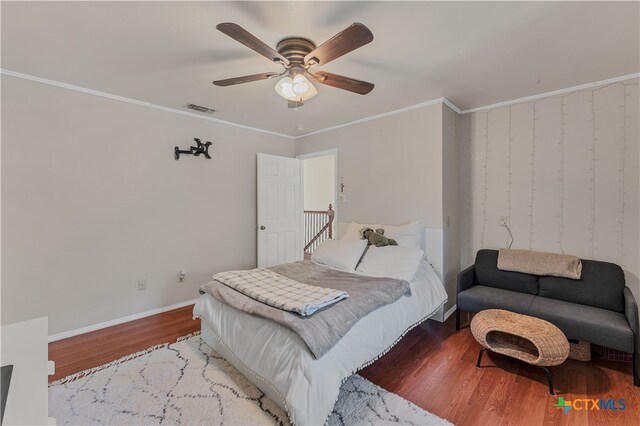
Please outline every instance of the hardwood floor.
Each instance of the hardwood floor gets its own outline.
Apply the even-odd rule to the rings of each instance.
[[[483,368],[477,369],[475,365],[480,346],[473,338],[468,327],[456,333],[453,316],[443,324],[433,321],[428,321],[410,332],[387,354],[359,374],[384,388],[457,425],[636,425],[640,424],[640,389],[632,386],[631,363],[596,360],[587,363],[569,360],[561,366],[552,368],[557,396],[570,401],[578,399],[625,399],[626,411],[571,410],[566,414],[554,406],[558,398],[549,395],[544,373],[539,369],[503,356],[487,353],[483,359]],[[199,330],[200,322],[191,318],[191,306],[49,344],[50,359],[56,361],[56,375],[52,380],[117,359],[128,354],[162,343],[175,341],[177,337]]]
[[[56,374],[48,377],[50,382],[77,372],[98,366],[162,343],[175,342],[177,338],[200,330],[200,319],[192,320],[193,305],[185,307],[96,331],[49,343],[49,359],[56,362]]]
[[[360,372],[362,376],[384,388],[457,425],[571,425],[640,424],[640,388],[633,387],[630,363],[595,360],[584,362],[568,360],[560,366],[551,368],[557,397],[549,395],[544,372],[535,367],[498,354],[485,353],[481,368],[475,367],[480,346],[474,339],[468,326],[457,333],[453,315],[444,324],[428,321],[407,334],[393,350],[372,365]],[[577,399],[626,399],[626,411],[570,410],[566,415],[556,406],[558,396],[570,401]],[[467,318],[462,324],[468,324]]]

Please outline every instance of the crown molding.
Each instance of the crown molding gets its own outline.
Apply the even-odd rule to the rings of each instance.
[[[433,105],[444,103],[445,99],[442,97],[410,106],[378,114],[347,122],[337,125],[324,128],[314,131],[302,134],[297,136],[295,140],[302,138],[334,130],[369,121],[375,120],[389,116]],[[449,104],[454,105],[447,101],[449,106]],[[453,109],[457,111],[457,108]]]
[[[295,140],[294,136],[228,121],[206,116],[191,112],[163,106],[135,99],[112,94],[57,81],[5,69],[0,69],[0,74],[40,83],[100,97],[163,111],[167,112],[222,124],[244,129],[272,135]]]
[[[322,133],[333,130],[385,117],[420,108],[440,103],[444,104],[460,115],[507,106],[519,103],[533,101],[544,98],[592,88],[619,82],[635,78],[640,78],[640,72],[626,75],[570,87],[556,90],[488,105],[469,109],[467,110],[462,110],[445,97],[424,102],[407,107],[379,114],[366,117],[356,120],[347,122],[334,126],[324,128],[297,136],[296,140],[304,137]]]
[[[459,108],[446,98],[442,98],[442,102],[458,114],[460,114],[459,115],[463,113]]]
[[[640,77],[640,72],[626,75],[579,85],[548,92],[538,94],[520,98],[479,107],[473,108],[459,112],[459,114],[465,114],[507,106],[524,102],[529,102],[544,98],[560,95],[568,93],[592,88],[619,82]]]
[[[592,88],[640,77],[640,73],[635,73],[547,92],[469,109],[463,111],[446,98],[442,97],[402,108],[327,127],[298,135],[290,135],[219,119],[173,108],[166,107],[135,99],[94,90],[70,84],[22,73],[5,69],[0,69],[0,74],[14,77],[75,91],[131,104],[150,108],[181,115],[272,135],[294,140],[362,123],[437,104],[444,104],[460,115],[507,106],[524,102],[529,102],[544,98]]]
[[[299,135],[290,135],[228,121],[206,116],[191,112],[163,106],[135,99],[112,94],[58,81],[18,72],[6,69],[0,69],[0,74],[18,78],[65,89],[118,101],[172,113],[227,125],[295,140],[299,138],[329,131],[359,123],[377,119],[388,116],[444,102],[459,114],[459,109],[449,101],[443,98],[431,100],[407,107],[371,116],[337,125],[324,128],[311,132]]]

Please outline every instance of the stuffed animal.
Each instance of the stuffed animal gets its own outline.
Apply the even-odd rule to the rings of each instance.
[[[381,228],[374,230],[370,228],[362,228],[360,232],[362,238],[368,240],[368,244],[373,245],[377,247],[381,247],[389,245],[397,246],[397,242],[394,240],[384,236],[384,229]]]

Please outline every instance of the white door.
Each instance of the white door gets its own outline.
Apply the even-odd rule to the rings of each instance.
[[[301,260],[303,256],[302,239],[302,191],[301,160],[293,158],[283,157],[264,154],[257,154],[257,215],[258,267],[263,268],[275,265]]]

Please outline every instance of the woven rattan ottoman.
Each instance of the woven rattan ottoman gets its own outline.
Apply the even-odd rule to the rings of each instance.
[[[547,375],[550,395],[555,395],[551,373],[546,367],[558,365],[564,362],[568,356],[570,347],[567,339],[561,330],[552,324],[541,319],[508,311],[496,309],[482,311],[475,315],[471,323],[471,330],[474,337],[483,347],[478,356],[477,365],[479,369],[484,351],[488,350],[515,358],[543,369]]]

